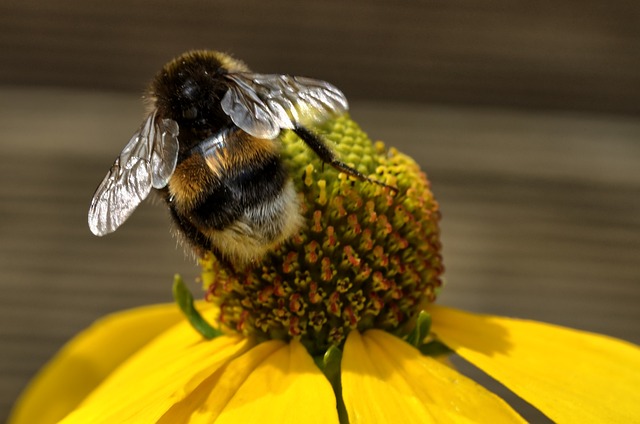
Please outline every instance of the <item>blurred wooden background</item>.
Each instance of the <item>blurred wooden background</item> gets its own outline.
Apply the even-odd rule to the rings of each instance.
[[[428,173],[442,207],[447,284],[441,302],[477,311],[537,319],[604,333],[640,343],[640,101],[640,3],[632,1],[563,0],[528,3],[500,1],[334,1],[316,2],[270,1],[170,2],[166,0],[137,2],[7,1],[0,3],[0,245],[0,419],[5,418],[16,396],[36,370],[72,335],[106,312],[146,303],[169,301],[172,275],[177,271],[192,281],[198,270],[184,258],[167,231],[167,218],[162,208],[144,204],[121,230],[106,238],[93,238],[86,225],[87,206],[94,189],[141,120],[143,109],[138,97],[154,73],[170,58],[190,48],[212,48],[231,52],[258,71],[307,75],[329,80],[344,90],[352,102],[352,114],[371,136],[414,156]]]

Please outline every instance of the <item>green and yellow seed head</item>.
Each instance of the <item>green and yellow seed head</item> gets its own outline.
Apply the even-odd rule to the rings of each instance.
[[[397,194],[383,186],[353,179],[325,164],[290,131],[282,135],[282,156],[296,187],[305,224],[298,234],[279,246],[252,268],[241,272],[230,270],[210,255],[203,259],[202,280],[209,299],[220,307],[220,322],[231,329],[259,339],[300,339],[312,353],[324,352],[328,347],[341,344],[350,330],[363,331],[374,327],[399,334],[425,303],[435,300],[443,271],[438,222],[441,215],[426,176],[412,159],[392,148],[387,150],[382,142],[373,143],[354,121],[345,115],[316,129],[330,142],[339,158],[369,177],[398,188]]]

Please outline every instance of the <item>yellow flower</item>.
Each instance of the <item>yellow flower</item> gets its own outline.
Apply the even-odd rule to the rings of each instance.
[[[190,298],[176,285],[177,299],[190,320],[181,320],[177,305],[158,305],[110,315],[76,337],[46,366],[19,400],[13,412],[11,423],[188,422],[198,423],[305,422],[329,423],[522,422],[522,418],[497,396],[455,370],[444,355],[454,352],[486,372],[557,422],[631,422],[640,420],[640,348],[611,338],[536,322],[474,314],[434,305],[443,272],[438,229],[439,212],[425,176],[411,159],[379,143],[372,144],[352,120],[344,116],[320,128],[335,144],[340,157],[370,177],[398,187],[397,195],[381,185],[352,181],[311,156],[292,134],[283,137],[283,155],[300,194],[300,203],[307,225],[299,234],[274,250],[257,266],[244,270],[231,270],[211,256],[204,258],[202,280],[208,302],[199,302],[195,312]],[[218,322],[216,328],[207,327],[207,322]]]
[[[177,422],[186,417],[198,422],[337,422],[336,398],[328,381],[300,343],[273,341],[257,344],[244,338],[226,335],[207,342],[185,322],[171,326],[180,317],[177,307],[171,304],[137,309],[112,315],[100,321],[70,342],[33,382],[15,407],[11,423],[55,423],[83,402],[64,422]],[[554,420],[560,422],[636,422],[640,416],[639,382],[640,354],[637,347],[611,338],[534,322],[471,314],[441,307],[432,310],[434,331],[458,353],[497,379]],[[347,339],[342,360],[342,393],[350,422],[418,422],[466,420],[492,422],[517,421],[518,417],[498,398],[442,363],[420,353],[404,341],[379,330],[372,330],[361,334],[353,331]],[[138,345],[160,334],[143,348]],[[101,386],[87,397],[88,392],[102,382]],[[216,310],[209,310],[207,316],[215,315]]]

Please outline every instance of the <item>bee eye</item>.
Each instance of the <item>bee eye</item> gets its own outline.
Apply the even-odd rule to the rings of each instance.
[[[184,109],[182,114],[183,118],[188,119],[194,119],[198,116],[198,112],[197,108],[193,106],[188,109],[185,110]]]

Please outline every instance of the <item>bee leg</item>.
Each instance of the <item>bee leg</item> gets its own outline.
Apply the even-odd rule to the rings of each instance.
[[[218,248],[214,247],[208,250],[210,251],[228,272],[232,274],[235,274],[237,270],[235,265],[224,255],[222,253]]]
[[[320,136],[305,127],[299,126],[292,130],[296,135],[305,142],[310,149],[324,162],[329,164],[339,171],[363,181],[367,181],[388,188],[397,194],[398,190],[396,187],[388,185],[380,181],[370,178],[357,170],[351,167],[337,158],[335,154],[323,140]]]
[[[211,244],[207,237],[202,234],[196,227],[183,216],[177,213],[172,204],[169,208],[174,222],[178,226],[187,242],[193,246],[198,252],[203,251],[212,250]]]

